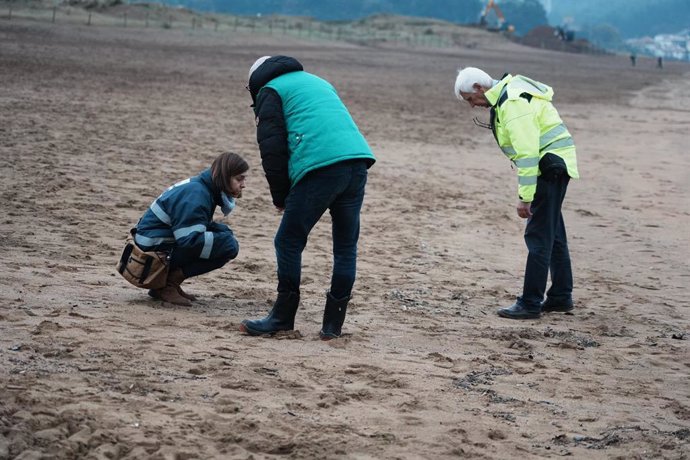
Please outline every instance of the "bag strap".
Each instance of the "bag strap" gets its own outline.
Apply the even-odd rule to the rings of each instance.
[[[139,279],[140,283],[144,283],[150,272],[153,261],[153,259],[151,256],[147,256],[146,259],[142,273]]]
[[[120,274],[123,274],[128,262],[128,260],[132,252],[133,248],[132,244],[127,244],[124,249],[120,259],[120,262],[118,270]]]

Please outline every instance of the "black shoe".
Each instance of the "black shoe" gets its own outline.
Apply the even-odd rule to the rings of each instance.
[[[548,298],[541,304],[542,312],[568,312],[573,311],[574,307],[572,299],[565,301],[553,301]]]
[[[531,311],[527,310],[525,306],[517,302],[512,305],[508,307],[502,308],[497,311],[498,315],[505,318],[514,319],[536,319],[541,316],[540,312],[536,311]]]
[[[253,336],[266,335],[272,335],[280,331],[288,331],[294,329],[294,320],[299,304],[299,294],[294,292],[279,292],[278,297],[274,304],[272,309],[266,317],[256,320],[242,320],[239,330]]]
[[[342,326],[344,322],[349,301],[351,297],[347,296],[342,299],[335,299],[330,293],[327,293],[327,299],[323,319],[322,328],[319,334],[321,339],[325,341],[340,337],[342,332]]]

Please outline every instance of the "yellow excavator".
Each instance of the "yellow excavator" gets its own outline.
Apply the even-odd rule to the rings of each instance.
[[[500,7],[496,4],[494,0],[489,0],[482,12],[479,23],[481,27],[494,32],[505,31],[511,33],[515,30],[512,25],[506,23],[505,17]],[[496,16],[496,23],[489,23],[488,17],[492,10],[493,10]]]

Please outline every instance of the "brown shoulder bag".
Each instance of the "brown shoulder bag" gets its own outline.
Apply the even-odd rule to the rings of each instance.
[[[168,252],[146,252],[140,249],[133,241],[129,240],[124,249],[117,266],[117,270],[125,279],[136,287],[150,289],[160,289],[165,287],[167,281],[169,266]]]

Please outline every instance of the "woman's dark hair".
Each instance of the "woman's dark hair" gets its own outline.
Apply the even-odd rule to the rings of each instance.
[[[237,154],[232,152],[224,152],[217,157],[213,162],[211,166],[211,174],[214,187],[218,190],[228,192],[227,187],[230,182],[230,177],[242,174],[248,171],[249,167],[248,163],[243,158]]]

